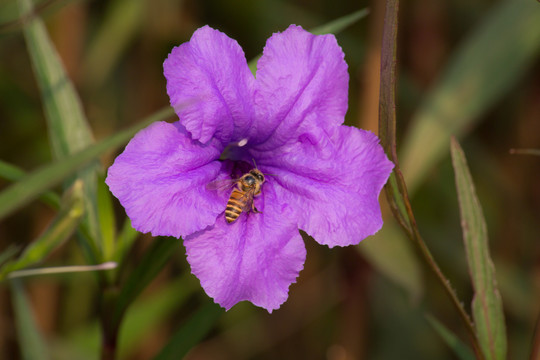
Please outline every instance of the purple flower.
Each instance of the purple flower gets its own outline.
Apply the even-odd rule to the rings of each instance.
[[[333,35],[315,36],[292,24],[288,29],[268,39],[255,78],[248,68],[244,54],[238,43],[222,33],[207,26],[196,30],[190,41],[173,49],[163,64],[170,101],[180,119],[176,123],[156,122],[138,133],[110,168],[106,182],[124,207],[135,229],[157,235],[183,237],[191,269],[209,296],[226,309],[245,299],[272,312],[287,299],[289,286],[295,281],[305,261],[306,250],[298,229],[303,230],[320,243],[331,247],[356,244],[382,227],[378,196],[393,167],[373,133],[342,125],[347,108],[348,76],[344,55]],[[232,189],[225,191],[212,190],[207,185],[217,179],[235,179],[252,169],[254,163],[267,176],[260,196],[255,197],[255,206],[262,213],[246,212],[229,225],[225,220],[224,211]]]

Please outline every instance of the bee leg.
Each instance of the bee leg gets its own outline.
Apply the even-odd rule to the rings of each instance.
[[[257,209],[254,204],[253,202],[252,204],[252,211],[255,213],[263,213]]]

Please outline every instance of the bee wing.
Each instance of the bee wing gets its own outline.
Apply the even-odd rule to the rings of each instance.
[[[251,211],[252,209],[254,199],[255,195],[255,189],[253,188],[245,192],[243,196],[242,195],[242,199],[245,199],[245,204],[242,209],[242,211],[246,212],[246,213]]]
[[[214,190],[221,191],[231,188],[237,184],[239,179],[233,179],[227,178],[229,179],[221,179],[215,180],[211,182],[206,185],[206,189],[210,190]]]

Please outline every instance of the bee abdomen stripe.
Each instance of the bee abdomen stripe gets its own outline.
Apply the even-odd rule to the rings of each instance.
[[[242,211],[242,209],[238,207],[228,206],[227,207],[225,212],[228,213],[233,213],[240,214]]]
[[[234,199],[229,199],[228,204],[226,205],[231,206],[237,206],[242,207],[243,205],[243,203]]]

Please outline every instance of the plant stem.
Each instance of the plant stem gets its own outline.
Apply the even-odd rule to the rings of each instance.
[[[100,318],[100,322],[102,334],[101,360],[115,360],[118,341],[119,326],[120,322],[116,322],[113,315],[118,294],[118,291],[114,285],[110,285],[101,279],[104,284],[101,301]]]
[[[395,181],[389,181],[385,186],[385,192],[393,214],[408,236],[418,247],[429,268],[433,271],[457,310],[470,336],[477,359],[484,359],[478,341],[473,323],[447,278],[446,278],[420,235],[408,196],[406,185],[399,167],[396,146],[396,130],[395,95],[396,79],[397,35],[399,0],[387,0],[383,31],[381,59],[381,76],[379,114],[379,135],[385,151],[390,157],[394,164]],[[398,199],[402,207],[398,207]]]
[[[532,348],[530,358],[530,360],[540,360],[540,313],[539,315],[536,324],[532,341]]]

